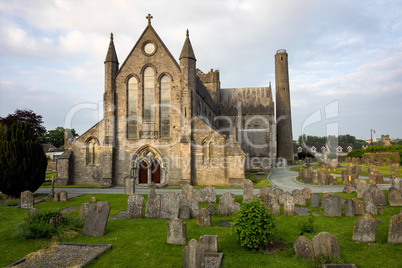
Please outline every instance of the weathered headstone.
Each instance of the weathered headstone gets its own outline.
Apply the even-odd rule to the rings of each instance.
[[[135,178],[131,176],[127,176],[125,179],[124,192],[125,195],[131,195],[135,193]]]
[[[314,257],[314,251],[313,244],[311,240],[304,236],[301,236],[295,241],[294,246],[295,252],[297,257],[301,257],[307,259],[313,259]]]
[[[352,193],[354,189],[354,188],[351,183],[346,183],[346,184],[343,190],[343,193]]]
[[[352,199],[348,198],[345,202],[344,206],[345,208],[345,216],[348,217],[354,217],[355,215],[355,205]]]
[[[216,203],[216,191],[215,187],[208,185],[203,189],[204,193],[204,202],[212,203]]]
[[[389,191],[388,196],[389,205],[392,206],[402,206],[402,193],[399,189],[399,192],[396,188],[392,187],[391,187]]]
[[[376,215],[378,215],[377,208],[373,203],[370,202],[364,205],[366,206],[364,208],[365,214]]]
[[[28,217],[31,218],[35,216],[38,212],[38,210],[37,209],[33,207],[33,208],[30,209],[28,213]]]
[[[284,215],[287,216],[294,216],[294,211],[295,205],[293,201],[294,200],[288,199],[286,199],[284,206]]]
[[[189,184],[186,184],[182,186],[181,190],[181,194],[185,199],[189,200],[193,198],[193,186]]]
[[[267,194],[272,193],[272,188],[268,187],[261,187],[260,189],[260,193],[264,192],[265,193]]]
[[[198,216],[199,210],[199,204],[197,200],[195,199],[190,199],[189,201],[188,199],[188,204],[190,211],[190,218],[196,218]]]
[[[384,192],[377,188],[374,188],[371,193],[373,198],[373,202],[375,206],[381,205],[385,206],[387,205],[386,198]]]
[[[95,202],[97,201],[96,197],[91,197],[90,202],[96,203]]]
[[[402,212],[400,212],[399,215],[392,216],[390,222],[388,237],[388,243],[397,244],[402,244]]]
[[[209,204],[206,208],[208,211],[211,217],[216,215],[217,210],[215,206],[213,204]]]
[[[375,241],[375,239],[378,221],[368,214],[365,214],[359,218],[354,222],[354,226],[352,240],[356,242],[368,243],[372,242],[373,244]]]
[[[246,179],[245,181],[244,179],[243,190],[243,202],[249,202],[249,201],[253,200],[253,182],[250,180]]]
[[[179,207],[180,199],[179,195],[174,193],[175,192],[168,192],[162,196],[161,201],[160,218],[163,219],[173,219],[178,218],[179,214]]]
[[[79,219],[84,220],[86,219],[89,209],[90,205],[90,203],[82,203],[80,207],[79,215]]]
[[[364,180],[356,180],[355,185],[356,192],[357,194],[357,198],[362,198],[364,193],[368,190],[368,185],[366,181]]]
[[[199,202],[204,202],[204,193],[203,189],[196,189],[193,194],[193,199],[197,200]]]
[[[199,240],[199,244],[204,248],[205,252],[210,252],[217,253],[218,251],[218,236],[216,235],[202,235]]]
[[[68,194],[67,192],[63,190],[63,192],[62,190],[59,194],[60,201],[66,202],[68,199]]]
[[[137,218],[142,218],[143,207],[144,203],[144,196],[143,196],[139,194],[132,194],[128,196],[126,212],[126,218],[130,219]]]
[[[284,204],[286,200],[290,200],[294,201],[293,196],[288,192],[286,192],[282,194],[279,197],[279,203],[280,205],[284,205]]]
[[[167,242],[168,244],[179,245],[185,245],[186,243],[186,222],[176,218],[171,220],[167,222]]]
[[[368,191],[366,191],[363,195],[364,202],[365,204],[370,203],[374,203],[373,198],[370,192]]]
[[[315,257],[323,256],[326,257],[331,257],[340,258],[340,252],[339,248],[338,239],[334,236],[329,233],[325,232],[321,232],[312,239]]]
[[[233,193],[226,192],[220,197],[219,202],[219,216],[227,216],[231,215],[229,213],[230,208],[235,201],[235,197]]]
[[[310,207],[319,207],[319,193],[312,193],[310,197]]]
[[[364,213],[364,206],[363,202],[357,199],[358,198],[353,198],[353,203],[355,207],[355,215],[363,215]]]
[[[278,216],[280,216],[280,207],[277,201],[273,203],[272,206],[272,210],[271,210],[273,215]]]
[[[23,191],[25,192],[21,192],[20,201],[21,210],[22,209],[30,209],[34,207],[34,194],[32,192],[28,191]]]
[[[53,196],[53,200],[57,202],[60,201],[60,194],[57,192],[55,192]]]
[[[149,198],[148,199],[146,203],[146,208],[145,217],[148,218],[160,218],[161,204],[161,195],[157,194],[154,194],[156,195],[152,198],[147,197]]]
[[[261,193],[256,194],[255,198],[258,199],[260,199],[263,204],[268,208],[269,208],[271,203],[270,196],[269,194],[268,196],[268,194],[264,192],[259,192]]]
[[[87,236],[103,236],[104,234],[108,219],[110,211],[110,207],[108,203],[109,202],[98,202],[90,205],[87,216],[85,220],[84,226],[83,228],[82,235]]]
[[[183,252],[183,268],[204,268],[205,266],[205,252],[204,248],[200,245],[198,243],[195,239],[192,239],[184,249]]]
[[[306,187],[302,189],[302,193],[305,199],[308,200],[311,198],[312,190],[309,188]]]
[[[303,194],[300,192],[295,192],[297,193],[293,194],[294,203],[295,205],[306,206],[306,199],[305,199]]]
[[[212,225],[211,216],[206,208],[200,209],[197,217],[197,224],[198,226],[211,227]]]
[[[323,202],[324,212],[324,216],[342,216],[342,208],[341,197],[335,194],[329,194],[327,195],[323,195]]]
[[[279,188],[275,188],[273,191],[277,197],[277,198],[281,197],[279,196],[283,194],[283,190]]]

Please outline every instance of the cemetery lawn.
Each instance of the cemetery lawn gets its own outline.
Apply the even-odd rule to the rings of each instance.
[[[144,219],[131,219],[109,220],[104,237],[86,237],[79,235],[73,238],[61,240],[61,242],[113,244],[113,248],[98,258],[90,267],[182,267],[182,251],[185,246],[170,245],[166,244],[167,231],[166,224],[168,220],[142,218]],[[277,240],[286,244],[286,248],[275,253],[257,252],[251,252],[241,247],[235,235],[231,235],[231,228],[217,227],[218,222],[222,220],[229,220],[233,217],[224,217],[214,216],[212,219],[213,227],[198,227],[195,219],[187,220],[187,243],[193,238],[199,240],[200,235],[218,235],[218,251],[224,253],[223,267],[317,267],[317,262],[295,257],[293,245],[300,232],[298,224],[309,216],[281,216],[275,217],[278,231]],[[378,225],[375,244],[355,243],[352,239],[354,221],[359,217],[315,217],[315,234],[303,234],[311,239],[320,232],[328,232],[337,237],[339,241],[341,257],[345,263],[354,263],[359,267],[400,267],[400,259],[401,245],[387,244],[387,240],[390,217],[399,213],[402,207],[391,207],[387,206],[384,210],[384,216],[374,216],[374,218],[382,220],[383,224]],[[27,215],[29,211],[12,208],[0,207],[0,266],[4,267],[18,260],[26,255],[51,243],[51,239],[22,240],[12,237],[12,233],[17,223],[23,220]],[[127,196],[121,195],[92,194],[78,197],[65,202],[56,202],[49,200],[35,205],[38,210],[60,210],[72,206],[80,206],[83,202],[88,202],[93,195],[100,201],[108,201],[111,207],[110,218],[126,208]],[[78,210],[65,214],[65,217],[78,217]],[[348,194],[338,193],[343,198],[355,197],[356,193]],[[319,215],[323,214],[323,208],[312,208]],[[200,203],[200,208],[206,207],[208,203]],[[242,196],[236,196],[236,201],[241,202]],[[309,199],[306,206],[309,207]],[[144,195],[146,201],[148,196]]]

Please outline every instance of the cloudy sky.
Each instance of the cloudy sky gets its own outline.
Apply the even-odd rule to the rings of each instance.
[[[146,15],[150,12],[153,17],[152,24],[177,61],[188,29],[197,60],[197,67],[206,72],[212,68],[220,70],[222,88],[268,86],[271,80],[275,95],[274,58],[277,49],[286,49],[289,55],[289,66],[294,140],[302,133],[310,135],[350,134],[360,138],[370,138],[370,129],[376,130],[377,139],[382,134],[389,134],[391,138],[402,138],[402,2],[383,0],[335,0],[285,0],[237,1],[233,0],[207,1],[145,1],[79,0],[0,0],[0,116],[4,116],[18,109],[28,108],[43,116],[45,127],[49,130],[64,125],[68,120],[80,135],[102,117],[102,102],[104,86],[104,61],[108,47],[110,32],[114,33],[115,46],[121,64],[147,25]]]

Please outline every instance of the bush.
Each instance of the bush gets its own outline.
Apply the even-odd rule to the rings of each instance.
[[[3,205],[6,206],[15,206],[19,204],[19,203],[18,199],[12,198],[8,198],[8,199],[4,201]]]
[[[298,159],[303,160],[307,157],[312,158],[316,157],[310,152],[306,152],[302,151],[304,152],[299,152],[298,155]]]
[[[362,158],[362,157],[365,152],[365,150],[363,149],[359,149],[357,150],[353,150],[346,155],[349,157],[357,157]]]
[[[236,234],[238,234],[241,245],[242,246],[251,250],[255,250],[262,249],[266,247],[268,243],[272,243],[274,237],[276,233],[276,228],[275,221],[273,217],[268,211],[264,204],[261,203],[261,200],[254,200],[247,203],[242,203],[240,207],[240,211],[235,215],[234,220],[232,224],[232,231]]]
[[[39,143],[37,139],[32,133],[27,123],[16,123],[11,126],[4,135],[0,135],[0,191],[4,193],[15,197],[19,196],[21,192],[28,190],[32,192],[37,190],[45,180],[45,175],[47,164],[47,160],[41,144]]]
[[[299,222],[299,226],[301,233],[313,233],[315,232],[314,223],[315,220],[313,215],[311,211],[309,213],[310,215],[308,219],[303,221]]]

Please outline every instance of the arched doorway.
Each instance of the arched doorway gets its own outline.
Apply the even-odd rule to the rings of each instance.
[[[140,162],[139,167],[139,183],[142,183],[147,184],[148,182],[148,163],[144,160]]]
[[[160,166],[159,162],[155,160],[156,161],[153,161],[151,168],[151,179],[152,177],[151,181],[155,183],[160,183]]]

